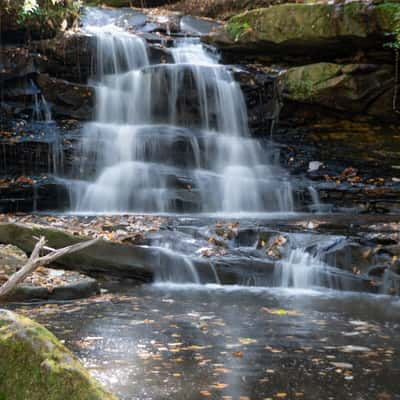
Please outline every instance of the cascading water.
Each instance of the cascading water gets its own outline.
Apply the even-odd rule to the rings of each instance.
[[[87,124],[82,142],[82,156],[77,175],[80,179],[73,182],[71,192],[75,211],[96,212],[238,212],[293,211],[293,201],[286,173],[271,163],[271,157],[258,141],[250,138],[245,103],[239,86],[234,80],[230,70],[219,64],[217,55],[194,39],[180,39],[169,49],[173,64],[150,64],[145,40],[112,25],[103,27],[87,27],[88,31],[97,38],[97,58],[95,80],[97,103],[95,121]]]

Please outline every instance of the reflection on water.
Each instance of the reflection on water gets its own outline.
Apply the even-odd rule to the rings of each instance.
[[[225,287],[218,285],[207,285],[157,284],[159,285],[122,290],[116,295],[110,294],[86,301],[60,305],[56,308],[46,305],[29,310],[31,316],[46,324],[78,354],[94,375],[124,399],[263,399],[267,398],[310,399],[374,399],[384,391],[397,400],[400,392],[397,380],[400,372],[399,348],[400,302],[390,297],[300,289]]]

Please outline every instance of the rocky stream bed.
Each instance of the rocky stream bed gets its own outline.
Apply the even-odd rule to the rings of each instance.
[[[91,1],[81,11],[72,0],[55,5],[45,20],[34,18],[18,24],[14,4],[1,0],[0,81],[0,284],[25,263],[39,237],[45,236],[48,248],[59,248],[99,237],[95,245],[61,258],[47,269],[40,268],[22,283],[2,307],[32,318],[52,331],[62,343],[35,324],[0,310],[0,344],[10,359],[34,365],[35,374],[20,375],[0,362],[0,400],[73,399],[114,399],[90,379],[78,361],[62,344],[66,345],[97,380],[122,400],[201,399],[245,400],[312,399],[399,400],[400,256],[400,129],[398,68],[392,43],[400,16],[399,1],[284,3],[277,1],[238,2],[234,0],[191,1]],[[7,342],[11,336],[30,348],[23,356]],[[66,395],[58,384],[71,390]]]

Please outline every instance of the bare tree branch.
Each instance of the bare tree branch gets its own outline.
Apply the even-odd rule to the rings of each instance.
[[[0,287],[0,300],[10,294],[16,287],[22,281],[37,268],[42,265],[46,265],[63,256],[81,250],[90,246],[97,242],[99,238],[71,245],[57,250],[51,249],[52,251],[47,255],[40,257],[40,251],[45,248],[46,241],[45,237],[41,237],[39,241],[36,244],[27,263],[18,271],[12,275],[4,285]]]

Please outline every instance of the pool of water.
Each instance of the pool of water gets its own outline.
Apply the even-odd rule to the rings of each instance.
[[[238,286],[160,284],[137,287],[125,287],[88,300],[60,304],[18,305],[18,309],[47,326],[75,352],[94,375],[123,400],[143,399],[280,399],[400,399],[400,358],[398,352],[400,348],[400,301],[394,297],[342,292],[272,288],[251,288]]]

